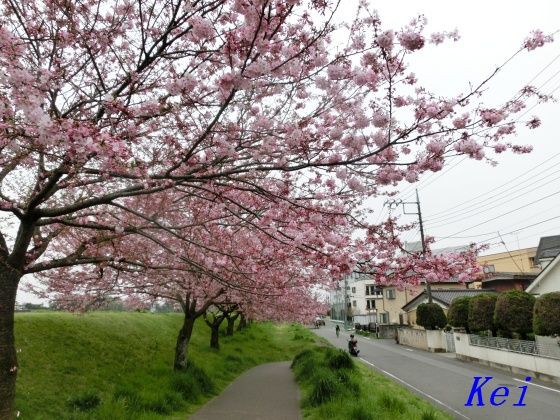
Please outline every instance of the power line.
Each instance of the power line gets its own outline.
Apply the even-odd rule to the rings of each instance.
[[[501,242],[506,250],[509,256],[512,260],[517,268],[518,268],[520,272],[523,272],[523,269],[521,269],[511,254],[499,232],[498,230],[498,235],[500,238]]]
[[[506,201],[502,201],[505,197],[499,198],[482,205],[455,215],[438,219],[433,219],[429,221],[425,224],[436,223],[436,224],[430,228],[436,228],[451,224],[470,218],[497,208],[526,195],[528,193],[522,193],[514,196],[510,196]],[[560,172],[560,169],[538,180],[533,181],[536,183],[539,182],[556,173]],[[550,185],[548,184],[543,184],[532,189],[531,193]],[[499,201],[499,204],[491,206],[492,207],[483,210],[477,211],[478,210],[488,206]],[[518,192],[534,186],[528,185],[515,192]],[[555,177],[551,182],[558,180],[560,177]],[[509,189],[503,193],[510,192]],[[469,215],[467,214],[474,212],[474,214]]]
[[[559,215],[528,225],[502,234],[506,235],[522,231],[528,228],[536,226],[547,222],[553,220],[560,218],[560,215]],[[462,239],[475,238],[483,237],[484,236],[495,235],[496,231],[481,233],[480,234],[464,236],[449,236],[444,238]],[[558,208],[554,206],[545,211],[538,214],[545,213],[549,210]],[[439,240],[443,240],[444,237],[434,236],[435,239]],[[492,240],[497,238],[497,235],[486,239],[484,240]]]
[[[537,203],[553,196],[560,194],[560,190],[546,196],[517,208],[497,216],[472,226],[459,231],[451,235],[445,237],[440,240],[442,240],[450,238],[457,234],[462,233],[469,230],[497,219],[504,216],[512,213],[526,207]]]
[[[460,207],[471,202],[477,199],[485,196],[515,181],[529,173],[535,170],[555,158],[560,156],[560,151],[554,155],[521,174],[498,186],[490,190],[476,196],[466,201],[465,201],[441,211],[433,213],[432,216],[439,215],[437,214],[447,213],[448,211],[458,207]]]

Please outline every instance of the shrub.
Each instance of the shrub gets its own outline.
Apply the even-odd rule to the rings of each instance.
[[[423,327],[428,330],[432,330],[438,328],[443,328],[447,324],[447,320],[444,312],[442,308],[438,304],[434,303],[426,303],[420,304],[417,308],[417,324]]]
[[[534,307],[534,312],[533,325],[535,334],[540,335],[551,335],[560,334],[560,292],[553,292],[551,293],[544,294],[537,298]]]
[[[326,370],[322,370],[316,373],[316,377],[314,379],[313,387],[309,396],[309,404],[315,407],[331,400],[341,392],[341,383],[332,371]]]
[[[343,350],[337,349],[329,349],[326,353],[326,359],[327,365],[331,368],[336,370],[341,369],[351,369],[354,367],[354,363],[349,354]]]
[[[295,376],[296,380],[304,380],[306,381],[310,379],[317,367],[316,352],[309,350],[304,350],[296,355],[293,361],[291,366],[294,371]]]
[[[312,349],[306,349],[297,354],[294,358],[291,364],[291,368],[293,369],[299,365],[305,360],[313,357],[314,353]]]
[[[88,411],[93,409],[97,407],[101,403],[101,399],[98,394],[94,391],[87,391],[77,396],[69,398],[69,405],[73,408],[82,411]]]
[[[494,320],[494,313],[497,297],[493,294],[486,293],[484,294],[476,295],[470,299],[468,315],[468,325],[471,332],[478,332],[492,330],[490,331],[495,331]]]
[[[451,326],[459,328],[465,328],[469,333],[468,322],[469,304],[471,297],[464,296],[466,297],[461,297],[455,298],[449,308],[447,316],[448,322]]]
[[[526,292],[513,290],[500,293],[497,298],[495,307],[494,318],[494,323],[496,328],[504,332],[508,335],[515,333],[519,334],[524,338],[528,332],[532,332],[533,322],[533,309],[535,301],[535,297]]]

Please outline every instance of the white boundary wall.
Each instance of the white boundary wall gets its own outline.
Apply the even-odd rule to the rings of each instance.
[[[404,327],[406,328],[398,328],[398,332],[399,344],[417,348],[434,352],[446,352],[446,340],[444,332],[439,330],[427,330],[410,328]]]
[[[550,358],[485,347],[475,346],[469,344],[469,338],[467,334],[455,332],[455,345],[457,358],[469,361],[475,361],[489,366],[508,370],[514,373],[533,376],[546,381],[554,382],[560,384],[560,359]]]

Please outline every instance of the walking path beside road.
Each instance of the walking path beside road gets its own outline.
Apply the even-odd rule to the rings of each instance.
[[[204,406],[190,418],[194,420],[256,420],[260,419],[273,420],[300,420],[299,397],[299,389],[290,367],[290,362],[278,362],[261,365],[251,369],[243,374],[232,383],[218,396]]]

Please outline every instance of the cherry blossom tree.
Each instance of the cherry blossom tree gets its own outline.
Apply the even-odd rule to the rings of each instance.
[[[97,264],[100,270],[139,265],[107,250],[135,235],[158,244],[164,252],[174,252],[173,239],[180,233],[130,206],[134,197],[175,191],[225,206],[239,205],[236,213],[242,220],[248,213],[258,220],[257,228],[274,227],[277,239],[297,243],[296,249],[306,248],[305,240],[322,241],[310,232],[297,232],[288,219],[276,219],[292,210],[307,214],[319,226],[327,213],[333,216],[328,242],[342,246],[347,240],[337,230],[361,216],[355,212],[364,197],[380,193],[380,187],[395,185],[399,180],[416,181],[423,172],[441,170],[448,155],[464,154],[475,159],[492,159],[492,154],[509,149],[523,154],[531,148],[507,142],[519,122],[537,128],[540,120],[515,121],[527,97],[547,98],[528,86],[500,107],[486,107],[481,96],[491,77],[467,92],[446,99],[423,88],[408,68],[407,57],[456,33],[426,34],[423,17],[396,31],[384,28],[379,17],[362,1],[356,20],[337,29],[332,20],[339,3],[320,0],[149,0],[31,0],[24,2],[0,1],[0,209],[5,217],[0,232],[0,418],[13,417],[17,360],[14,346],[13,313],[17,288],[23,275],[47,273],[58,268]],[[203,264],[179,258],[193,270],[218,279],[214,271],[221,261],[215,254]],[[522,46],[529,51],[552,39],[537,31]],[[348,38],[344,46],[333,48],[334,33],[339,29]],[[247,197],[237,203],[237,193],[255,198],[257,205],[240,210]],[[336,264],[341,271],[348,269],[345,257]],[[263,200],[269,203],[264,212],[258,212]],[[75,269],[76,278],[84,280],[86,275]]]
[[[148,299],[161,298],[178,302],[184,313],[183,324],[178,334],[175,355],[175,369],[185,369],[188,361],[188,346],[196,319],[204,315],[212,305],[220,309],[219,319],[238,309],[254,318],[308,321],[317,313],[315,299],[307,291],[313,285],[329,285],[333,276],[340,276],[339,262],[346,258],[350,264],[346,245],[334,250],[342,242],[329,243],[330,225],[341,215],[324,213],[324,223],[316,224],[313,215],[297,207],[267,209],[268,200],[259,200],[251,194],[236,193],[235,205],[205,205],[201,197],[187,198],[176,190],[173,199],[170,193],[134,198],[134,204],[128,202],[127,207],[134,208],[134,217],[130,215],[120,237],[109,236],[88,249],[89,255],[111,255],[115,260],[110,263],[77,267],[67,266],[53,269],[42,275],[44,286],[41,293],[72,309],[94,307],[121,295],[143,296]],[[274,210],[274,217],[279,221],[288,220],[280,230],[257,217],[246,213],[237,213],[239,208],[247,209],[251,205],[254,211]],[[307,308],[294,310],[294,302]],[[127,235],[133,225],[135,235]],[[230,332],[234,325],[230,321]]]

